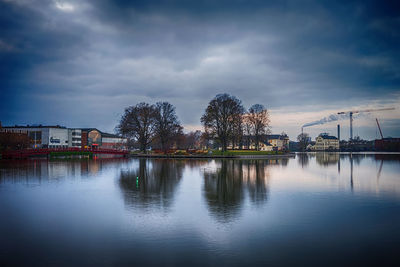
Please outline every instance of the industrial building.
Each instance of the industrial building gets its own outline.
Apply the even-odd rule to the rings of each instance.
[[[127,139],[117,135],[102,132],[94,128],[67,128],[59,125],[53,126],[34,125],[20,126],[17,125],[2,127],[2,132],[23,132],[27,134],[29,138],[31,147],[35,148],[103,148],[122,149],[126,148]]]

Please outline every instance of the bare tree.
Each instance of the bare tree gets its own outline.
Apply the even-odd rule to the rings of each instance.
[[[117,127],[117,131],[127,138],[132,139],[138,142],[140,147],[141,151],[145,152],[147,147],[151,142],[155,135],[155,120],[156,110],[154,106],[147,103],[142,102],[135,106],[131,106],[125,109],[125,111],[121,118],[119,125]]]
[[[244,134],[246,138],[246,143],[247,149],[250,149],[251,141],[252,129],[252,125],[250,120],[248,114],[245,114],[243,120],[243,128]]]
[[[156,135],[160,142],[162,149],[165,153],[170,146],[173,138],[182,130],[182,128],[178,119],[175,111],[175,107],[171,104],[167,102],[157,102],[155,108],[156,112],[155,113],[155,131]]]
[[[207,132],[202,132],[200,139],[200,147],[203,148],[209,149],[211,146],[210,142],[212,139],[209,133]]]
[[[302,133],[297,136],[297,139],[299,143],[299,147],[301,151],[305,151],[307,147],[310,142],[309,134],[307,133]]]
[[[247,116],[251,126],[253,135],[254,135],[255,143],[256,150],[259,150],[259,143],[262,135],[267,134],[269,133],[270,123],[269,115],[268,111],[263,107],[265,106],[258,104],[252,105],[249,109]]]
[[[185,146],[184,144],[185,149],[197,149],[201,148],[201,142],[202,132],[198,130],[190,132],[189,133],[185,135]]]
[[[205,111],[204,115],[201,117],[201,121],[205,128],[205,131],[209,133],[220,143],[222,147],[222,151],[226,151],[229,141],[231,141],[234,134],[235,123],[240,119],[244,111],[243,107],[240,100],[235,97],[228,94],[219,94],[209,102],[209,104]]]
[[[235,118],[233,124],[233,131],[231,139],[232,141],[232,146],[234,149],[237,145],[238,146],[240,150],[242,148],[243,140],[243,116],[235,116]]]

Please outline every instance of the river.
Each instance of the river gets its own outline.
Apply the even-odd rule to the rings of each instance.
[[[199,266],[211,265],[216,266],[325,266],[400,265],[398,254],[400,250],[400,154],[363,154],[309,153],[297,154],[295,158],[270,160],[210,159],[113,159],[0,161],[0,265],[55,266],[111,265],[116,266],[134,265]]]

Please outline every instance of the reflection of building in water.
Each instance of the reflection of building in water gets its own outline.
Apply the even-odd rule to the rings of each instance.
[[[339,153],[320,152],[319,152],[317,153],[316,154],[316,161],[319,165],[326,166],[331,165],[335,165],[338,163],[339,159]]]
[[[209,170],[204,172],[204,196],[209,208],[210,213],[218,220],[222,222],[232,221],[240,212],[241,206],[246,195],[247,195],[253,204],[261,204],[266,202],[268,197],[268,192],[269,172],[268,167],[271,163],[265,160],[221,160],[218,167],[212,171]]]
[[[336,185],[340,188],[347,188],[356,194],[361,193],[367,193],[378,194],[381,192],[389,193],[396,195],[400,195],[400,181],[398,178],[398,174],[400,170],[400,156],[398,155],[358,153],[338,153],[337,168],[337,174],[330,171],[320,175],[320,177],[326,177],[326,174],[335,179],[329,180],[330,185]],[[324,164],[323,163],[324,156],[317,154],[317,159],[318,165],[326,167],[332,163]],[[319,159],[322,162],[318,162]],[[329,163],[332,160],[328,160]]]
[[[172,202],[175,190],[182,177],[183,170],[185,165],[184,161],[167,159],[156,159],[152,160],[144,159],[139,159],[139,165],[137,169],[126,171],[121,171],[119,182],[120,187],[122,191],[125,202],[127,205],[135,208],[166,208],[170,206]]]
[[[30,161],[26,160],[22,161],[0,161],[0,183],[17,183],[28,184],[32,182],[32,181],[40,183],[41,179],[45,179],[49,177],[49,170],[47,161],[42,160],[36,161]]]
[[[98,159],[96,160],[82,160],[80,166],[82,175],[83,174],[88,174],[92,175],[96,174],[101,170],[103,161]]]
[[[101,171],[104,167],[114,163],[118,164],[126,162],[126,159],[112,159],[90,160],[86,159],[68,160],[60,160],[50,161],[41,159],[39,160],[0,161],[0,183],[20,183],[24,184],[37,183],[48,181],[55,181],[66,178],[83,177],[96,174]]]

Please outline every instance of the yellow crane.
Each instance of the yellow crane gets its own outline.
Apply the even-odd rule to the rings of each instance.
[[[359,113],[370,112],[385,111],[389,110],[393,110],[396,108],[382,108],[380,109],[373,109],[357,110],[341,112],[336,113],[339,114],[349,114],[350,120],[350,141],[353,140],[353,114]]]

